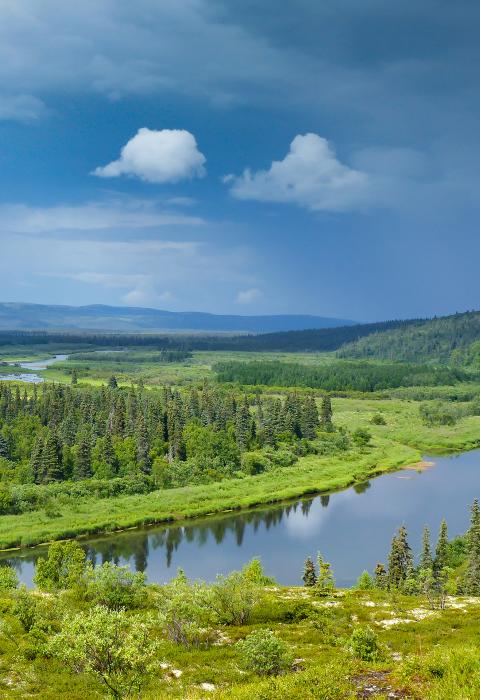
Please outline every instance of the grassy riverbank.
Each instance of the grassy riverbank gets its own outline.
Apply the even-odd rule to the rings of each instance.
[[[347,462],[345,457],[327,457],[309,456],[302,458],[293,467],[239,479],[232,479],[217,483],[157,491],[147,494],[120,497],[108,499],[85,499],[63,506],[53,519],[42,510],[0,517],[0,548],[35,545],[47,541],[108,532],[126,528],[200,516],[275,502],[318,492],[340,489],[359,481],[364,481],[374,475],[419,461],[420,453],[412,447],[384,442],[365,454],[351,454]]]
[[[390,470],[419,462],[423,453],[440,453],[472,449],[480,445],[480,416],[466,416],[452,426],[426,426],[420,421],[417,402],[394,400],[336,399],[334,405],[336,426],[354,430],[358,428],[367,428],[372,436],[371,444],[363,448],[356,448],[338,455],[309,455],[302,457],[293,466],[237,479],[228,479],[215,483],[155,491],[148,494],[124,496],[106,499],[87,498],[69,502],[60,503],[54,515],[42,510],[0,517],[0,548],[30,546],[52,540],[112,532],[126,528],[190,518],[281,501],[313,493],[337,490]],[[373,415],[383,415],[385,425],[375,425],[372,421]]]

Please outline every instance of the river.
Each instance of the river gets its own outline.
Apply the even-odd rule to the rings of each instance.
[[[447,519],[450,537],[463,533],[468,528],[469,507],[474,498],[480,495],[480,450],[452,456],[427,458],[436,465],[421,472],[409,469],[380,476],[373,480],[339,492],[296,501],[290,504],[195,520],[182,524],[127,531],[83,542],[89,558],[95,563],[113,561],[118,564],[128,564],[132,569],[145,571],[150,581],[163,582],[174,576],[178,567],[182,567],[189,577],[212,580],[217,573],[225,573],[239,568],[254,556],[260,556],[267,572],[283,584],[299,584],[304,560],[307,555],[315,556],[318,549],[332,563],[338,586],[351,586],[363,569],[373,570],[378,561],[386,561],[391,539],[397,527],[402,523],[406,524],[412,546],[418,552],[423,526],[428,524],[435,539],[442,516]],[[17,568],[21,581],[31,586],[35,559],[46,551],[44,547],[2,556]]]
[[[36,373],[37,372],[45,370],[49,366],[67,359],[69,355],[59,354],[44,360],[40,360],[29,362],[7,362],[7,364],[18,368],[31,370],[27,373],[23,373],[19,371],[12,372],[11,374],[0,375],[0,381],[21,381],[27,383],[41,383],[45,380],[42,376]]]

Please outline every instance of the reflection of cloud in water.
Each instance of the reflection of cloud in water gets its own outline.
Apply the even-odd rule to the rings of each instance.
[[[320,498],[316,498],[312,501],[308,510],[297,509],[291,512],[286,520],[286,533],[294,538],[306,539],[316,532],[320,532],[323,526],[332,513],[334,506],[333,500],[329,500],[328,507],[323,506]]]

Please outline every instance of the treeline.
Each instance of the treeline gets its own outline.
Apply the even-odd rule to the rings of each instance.
[[[329,397],[324,398],[320,413],[313,396],[290,393],[283,399],[239,394],[208,386],[178,392],[166,387],[160,392],[118,388],[112,380],[107,388],[89,389],[43,384],[40,390],[35,386],[31,395],[6,385],[0,386],[0,481],[4,484],[48,485],[69,481],[85,484],[85,489],[95,495],[149,491],[153,487],[165,488],[193,483],[205,483],[235,476],[237,472],[253,474],[278,466],[289,466],[296,461],[297,455],[309,450],[308,441],[315,440],[319,426],[326,431],[332,430],[332,412]],[[5,512],[27,509],[35,497],[26,489],[0,493],[0,508]]]
[[[425,594],[434,607],[444,607],[446,594],[461,594],[480,596],[480,506],[476,498],[471,506],[470,527],[465,536],[449,542],[447,524],[444,519],[441,524],[435,548],[431,546],[429,527],[425,527],[423,532],[422,547],[417,565],[415,565],[413,553],[409,544],[406,527],[402,525],[392,540],[387,567],[380,563],[376,565],[374,582],[377,587],[390,590],[399,590],[408,595]]]
[[[363,359],[367,358],[415,362],[436,362],[461,364],[464,359],[468,357],[468,350],[474,342],[480,340],[480,312],[472,311],[433,319],[420,324],[408,325],[383,332],[377,332],[340,348],[337,353],[338,357]],[[478,357],[478,344],[476,353],[473,347],[472,355]]]
[[[103,351],[77,352],[73,354],[71,359],[78,361],[89,361],[105,363],[138,363],[146,362],[151,363],[177,363],[186,361],[192,358],[192,352],[183,350],[163,350],[157,353],[142,354],[137,352],[134,353],[126,351],[119,350],[115,351]]]
[[[49,345],[93,347],[150,347],[158,349],[176,349],[186,351],[209,351],[214,350],[307,352],[326,351],[333,351],[346,344],[373,333],[421,324],[422,320],[394,320],[383,322],[331,328],[280,332],[252,335],[210,335],[200,334],[196,335],[174,334],[165,335],[150,333],[122,333],[80,332],[69,331],[61,332],[39,331],[0,331],[0,345]]]
[[[217,364],[214,368],[219,382],[233,382],[246,385],[293,386],[322,389],[326,391],[355,391],[368,392],[405,386],[432,386],[452,384],[470,379],[470,374],[458,368],[434,367],[427,365],[404,364],[400,363],[338,362],[328,363],[316,367],[295,363],[275,361],[264,361],[244,362],[232,361]]]

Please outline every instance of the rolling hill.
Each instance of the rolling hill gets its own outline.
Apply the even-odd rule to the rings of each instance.
[[[81,306],[46,305],[25,303],[5,303],[0,303],[0,330],[80,330],[142,332],[178,331],[187,332],[216,332],[259,333],[294,330],[309,328],[321,329],[355,324],[354,321],[308,315],[269,315],[257,316],[221,315],[199,312],[175,312],[157,309],[134,307],[119,307],[99,305]]]

